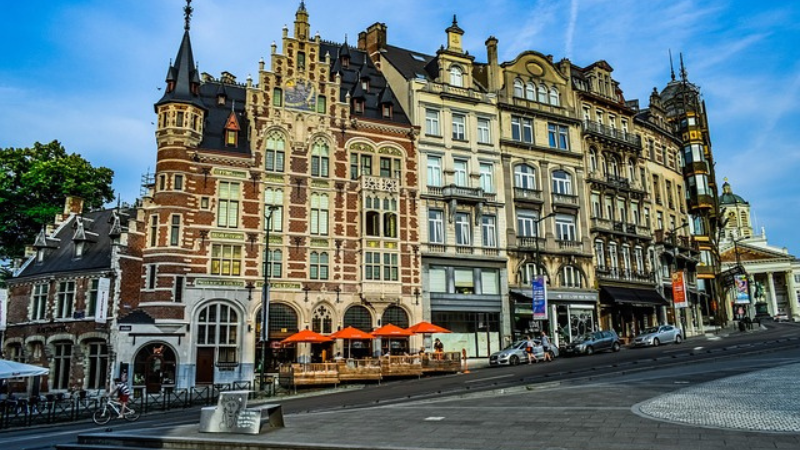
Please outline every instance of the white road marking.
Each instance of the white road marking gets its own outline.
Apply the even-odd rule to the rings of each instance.
[[[440,417],[435,416],[431,417],[428,417],[423,420],[427,421],[441,421],[445,419],[445,417]]]
[[[518,375],[512,374],[507,374],[509,375],[504,375],[485,378],[478,379],[474,380],[465,381],[464,383],[474,383],[481,382],[489,380],[505,378],[517,376]]]

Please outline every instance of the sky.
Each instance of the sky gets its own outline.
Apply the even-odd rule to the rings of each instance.
[[[465,33],[462,45],[480,62],[486,62],[485,39],[492,35],[499,39],[499,60],[510,61],[524,50],[535,50],[584,67],[603,58],[614,68],[613,77],[620,82],[626,99],[638,99],[644,107],[654,86],[661,90],[670,79],[669,54],[683,53],[690,81],[701,87],[709,112],[710,130],[719,184],[727,176],[735,192],[751,204],[757,232],[765,226],[770,243],[800,255],[796,227],[800,222],[800,110],[800,1],[693,0],[438,0],[307,0],[311,29],[326,40],[356,44],[358,33],[377,21],[388,25],[388,44],[432,54],[443,44],[454,14]],[[133,202],[140,194],[141,176],[154,168],[156,155],[154,103],[162,97],[169,60],[176,55],[183,31],[183,0],[30,0],[4,2],[0,23],[0,148],[23,147],[58,139],[69,152],[79,153],[94,165],[114,169],[114,187],[125,202]],[[194,0],[191,33],[194,55],[201,71],[217,76],[227,70],[243,82],[249,74],[256,77],[259,58],[269,62],[270,44],[281,40],[283,25],[292,27],[299,0]]]

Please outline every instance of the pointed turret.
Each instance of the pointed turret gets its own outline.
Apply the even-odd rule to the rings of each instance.
[[[190,26],[190,19],[193,9],[189,6],[192,0],[187,0],[187,5],[184,9],[185,13],[185,29],[181,44],[173,65],[171,62],[166,78],[167,88],[163,97],[156,103],[156,107],[165,103],[175,102],[192,104],[202,108],[203,106],[199,96],[200,77],[194,60],[189,32]]]

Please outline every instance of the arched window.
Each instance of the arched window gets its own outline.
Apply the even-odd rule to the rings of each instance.
[[[534,84],[530,82],[526,84],[525,89],[525,98],[528,100],[535,101],[536,99],[536,89]]]
[[[631,159],[628,159],[628,177],[631,182],[635,182],[636,176],[636,170],[635,163],[633,158],[629,158]]]
[[[380,214],[378,211],[374,211],[368,210],[365,215],[365,223],[364,230],[366,235],[375,237],[380,236]]]
[[[198,360],[202,354],[207,354],[213,358],[213,362],[218,366],[223,365],[237,364],[239,360],[239,318],[237,312],[230,306],[224,303],[213,303],[200,310],[196,326],[197,334]]]
[[[553,184],[553,192],[557,194],[572,195],[571,182],[571,177],[568,173],[564,171],[559,170],[553,172],[552,178]]]
[[[548,91],[547,87],[543,84],[540,84],[538,88],[538,102],[543,103],[547,103],[548,97]]]
[[[373,327],[372,317],[368,309],[362,306],[357,305],[351,307],[345,312],[343,320],[343,327],[351,326],[364,331],[370,331]]]
[[[309,277],[312,279],[327,280],[329,276],[329,256],[327,252],[311,252],[310,257]]]
[[[312,320],[312,329],[314,332],[328,334],[332,332],[332,315],[329,309],[325,305],[320,305],[314,310]]]
[[[749,227],[747,213],[745,210],[741,210],[739,214],[740,214],[740,221],[741,227]]]
[[[560,97],[559,92],[555,87],[551,87],[549,93],[549,103],[552,105],[556,106],[560,106]]]
[[[450,85],[457,87],[463,87],[463,72],[461,68],[457,66],[453,65],[450,69]]]
[[[72,343],[68,341],[60,341],[52,344],[53,351],[52,364],[53,369],[49,376],[52,389],[61,389],[66,390],[69,386],[69,378],[72,359]]]
[[[619,170],[617,158],[613,156],[609,156],[608,159],[608,175],[614,176],[615,177],[619,176]]]
[[[534,262],[530,262],[524,264],[520,269],[521,282],[523,285],[530,286],[530,285],[536,276],[541,275],[547,276],[546,271],[542,265],[537,266]]]
[[[382,318],[382,325],[392,324],[397,326],[401,328],[407,328],[410,326],[409,321],[408,314],[401,308],[397,306],[389,306],[384,312]]]
[[[291,334],[299,332],[297,312],[286,304],[270,302],[269,309],[269,333],[271,337],[281,333],[285,334],[287,333]],[[260,311],[258,313],[256,335],[261,336],[261,325],[262,315]]]
[[[597,156],[596,149],[592,146],[589,151],[589,161],[590,171],[593,173],[597,171]]]
[[[312,149],[311,164],[311,176],[316,177],[329,177],[329,150],[328,145],[322,140],[315,142]]]
[[[580,270],[576,267],[571,265],[567,265],[562,268],[560,275],[560,284],[562,287],[575,288],[581,288],[583,284],[582,281],[582,274]]]
[[[599,269],[604,269],[606,264],[605,259],[604,242],[599,239],[595,241],[595,250],[596,264]]]
[[[134,358],[132,375],[133,387],[149,387],[148,392],[155,390],[157,393],[163,385],[175,385],[176,356],[172,348],[162,343],[151,343],[139,349]]]
[[[514,177],[515,183],[515,187],[528,190],[536,190],[536,181],[535,168],[527,164],[520,164],[515,166]]]
[[[519,79],[515,79],[514,82],[514,97],[520,98],[524,98],[525,96],[523,91],[524,87],[523,82]]]

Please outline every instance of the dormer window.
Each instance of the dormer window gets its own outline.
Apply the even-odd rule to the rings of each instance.
[[[453,65],[450,69],[450,85],[457,87],[463,87],[464,83],[463,78],[463,72],[460,67]]]
[[[240,129],[235,111],[231,111],[231,112],[225,126],[225,147],[238,147],[238,133]]]
[[[226,130],[226,136],[225,143],[226,147],[236,147],[237,145],[237,135],[236,131],[232,130]]]
[[[342,68],[349,68],[350,58],[349,56],[342,56],[341,59],[341,64]]]
[[[362,78],[361,82],[361,86],[364,91],[367,92],[368,92],[370,87],[369,78]]]
[[[220,106],[224,106],[226,102],[226,97],[224,93],[218,93],[217,96],[217,105]]]
[[[81,258],[84,252],[84,249],[85,243],[81,241],[77,241],[79,242],[75,242],[75,253],[74,257],[77,259]]]
[[[385,118],[391,118],[392,116],[392,104],[383,104],[382,107],[382,117]]]
[[[363,113],[364,111],[364,100],[362,99],[354,99],[353,102],[354,111],[357,113]]]
[[[44,262],[43,261],[43,260],[45,252],[43,248],[39,248],[38,250],[37,248],[36,261],[38,263]]]

